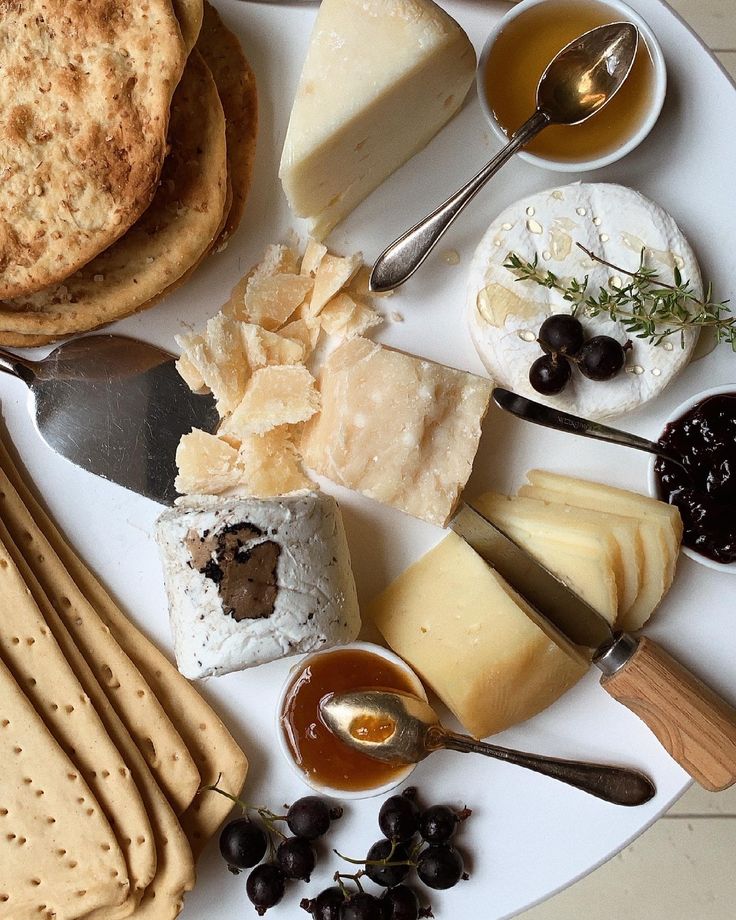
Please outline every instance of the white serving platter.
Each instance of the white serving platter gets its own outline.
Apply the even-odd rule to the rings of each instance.
[[[433,892],[430,899],[438,918],[508,918],[564,887],[616,853],[658,817],[686,788],[689,780],[637,718],[605,695],[593,672],[545,713],[497,737],[499,743],[554,755],[616,762],[643,768],[655,778],[659,791],[652,803],[637,809],[617,808],[523,770],[464,754],[439,754],[421,764],[412,777],[426,802],[466,803],[475,811],[459,837],[472,878],[448,893]],[[685,24],[660,0],[630,0],[659,36],[669,67],[669,90],[662,117],[643,146],[622,161],[584,178],[628,184],[658,201],[674,215],[698,253],[704,274],[724,298],[733,292],[732,256],[736,249],[736,200],[733,175],[736,144],[736,91],[723,71]],[[173,349],[173,335],[205,321],[224,302],[233,284],[259,257],[266,243],[284,238],[293,225],[275,175],[292,99],[315,13],[315,5],[216,1],[226,21],[239,35],[258,78],[261,120],[255,182],[241,229],[224,252],[209,259],[188,284],[151,311],[119,323],[114,329]],[[0,381],[1,407],[15,445],[56,519],[85,558],[124,604],[125,609],[165,649],[171,648],[163,586],[151,528],[160,508],[69,465],[40,442],[28,415],[25,387],[5,376]],[[465,275],[474,247],[493,216],[517,197],[575,179],[516,161],[508,165],[476,200],[415,278],[385,304],[386,312],[403,314],[404,322],[388,323],[377,337],[388,344],[482,374],[464,322]],[[478,169],[498,147],[472,94],[462,111],[431,144],[386,182],[331,236],[336,250],[362,250],[369,263],[391,239]],[[541,466],[647,491],[645,456],[528,426],[493,409],[488,416],[468,495],[486,488],[513,489],[529,467]],[[682,557],[675,584],[647,631],[730,699],[736,701],[736,652],[731,579]],[[202,691],[218,708],[250,757],[246,799],[276,808],[307,792],[282,759],[275,738],[274,707],[293,661],[286,660],[209,682]],[[343,506],[360,596],[366,601],[443,536],[440,530],[328,484]],[[660,399],[622,421],[631,430],[653,438],[674,406],[704,387],[736,381],[736,359],[726,346],[690,366]],[[227,874],[214,842],[201,862],[197,887],[188,897],[182,920],[255,917],[245,895],[245,879]],[[359,857],[377,837],[377,800],[349,803],[328,844]],[[479,48],[507,5],[493,0],[442,0]],[[270,918],[299,917],[298,900],[321,890],[341,863],[325,844],[311,884],[294,884]],[[461,254],[458,266],[442,259],[448,248]]]

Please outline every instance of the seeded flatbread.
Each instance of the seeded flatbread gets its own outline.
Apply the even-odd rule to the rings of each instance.
[[[203,0],[172,0],[174,12],[179,23],[187,55],[190,53],[196,42],[201,29],[203,17]]]
[[[204,17],[197,47],[212,71],[225,114],[227,144],[228,174],[232,187],[232,202],[222,231],[215,247],[223,244],[235,231],[240,223],[251,184],[255,155],[258,124],[258,107],[255,75],[243,51],[239,38],[226,27],[216,9],[206,0],[204,4]]]
[[[22,554],[98,679],[111,703],[132,735],[162,789],[177,813],[183,812],[193,800],[200,783],[199,772],[187,748],[161,703],[136,666],[115,640],[90,603],[67,573],[55,552],[36,525],[4,472],[0,470],[0,515],[12,539]]]
[[[0,661],[0,863],[0,920],[37,920],[41,918],[73,920],[105,905],[116,906],[124,901],[128,893],[125,861],[107,819],[79,772],[56,742],[4,664]]]
[[[85,331],[119,319],[151,305],[207,253],[219,231],[227,195],[227,169],[224,115],[214,81],[201,56],[193,50],[171,106],[170,149],[154,201],[141,219],[119,241],[60,284],[27,297],[4,301],[0,313],[0,329],[15,333],[56,337],[75,332]]]
[[[156,874],[146,891],[144,900],[133,905],[136,918],[145,916],[151,920],[170,920],[178,914],[184,893],[193,887],[195,879],[192,852],[175,814],[151,773],[130,734],[107,699],[103,690],[17,547],[0,520],[0,536],[67,661],[98,712],[107,732],[129,765],[132,778],[140,793],[150,818],[156,846],[157,859]],[[84,920],[108,920],[127,915],[120,912],[126,905],[114,908],[103,908],[88,915]]]
[[[192,685],[182,677],[168,658],[128,620],[99,582],[69,546],[27,485],[4,444],[0,440],[0,494],[4,491],[13,503],[4,511],[25,522],[21,526],[52,547],[74,582],[94,606],[117,640],[144,674],[179,730],[197,766],[203,786],[219,781],[222,788],[237,796],[244,784],[248,766],[247,758],[222,721]],[[196,858],[230,811],[231,806],[227,799],[215,793],[204,793],[196,797],[182,817],[182,824]],[[13,485],[11,489],[2,489],[2,479]]]
[[[107,915],[111,919],[129,916],[138,904],[156,869],[156,851],[152,830],[145,807],[126,763],[110,738],[92,702],[81,686],[48,626],[5,544],[0,523],[0,656],[57,742],[85,779],[111,825],[126,862],[130,888],[128,901]]]
[[[0,110],[0,297],[16,297],[57,283],[109,246],[136,221],[151,202],[164,160],[170,103],[185,62],[185,47],[169,0],[43,0],[0,3],[0,71],[3,75]]]

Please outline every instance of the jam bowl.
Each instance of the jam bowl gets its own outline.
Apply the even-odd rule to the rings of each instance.
[[[649,492],[654,497],[668,502],[674,492],[672,503],[681,507],[685,529],[682,551],[687,557],[707,567],[720,572],[736,574],[736,561],[719,561],[718,556],[736,556],[734,541],[736,534],[736,383],[711,388],[694,395],[676,408],[667,419],[660,440],[681,454],[694,472],[691,479],[673,463],[652,456],[648,469]]]
[[[280,695],[276,713],[278,742],[283,755],[297,776],[319,793],[345,800],[357,799],[383,795],[407,779],[415,768],[416,764],[396,766],[383,763],[351,749],[330,732],[319,715],[319,701],[330,693],[369,688],[399,690],[427,700],[426,692],[418,677],[401,658],[386,648],[367,642],[356,642],[310,654],[300,659],[291,669]]]

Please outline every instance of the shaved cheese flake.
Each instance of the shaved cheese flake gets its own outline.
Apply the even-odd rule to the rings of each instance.
[[[178,372],[191,391],[195,393],[199,393],[208,390],[203,377],[195,364],[188,358],[186,354],[182,354],[175,365]]]
[[[220,438],[197,429],[182,437],[177,449],[176,456],[178,475],[175,481],[175,488],[181,494],[219,494],[237,484],[239,476],[236,466],[238,450]]]
[[[301,344],[304,349],[304,355],[302,360],[306,360],[311,354],[316,347],[319,339],[320,329],[319,323],[314,321],[310,322],[304,319],[296,319],[279,329],[279,335]]]
[[[255,369],[269,365],[291,365],[298,364],[304,360],[306,348],[303,343],[282,334],[269,331],[257,325],[243,323],[241,327],[241,333],[245,344],[245,348],[251,368]]]
[[[194,383],[199,377],[216,398],[219,415],[224,416],[230,413],[242,399],[249,374],[248,360],[238,321],[223,313],[219,313],[208,321],[204,335],[177,336],[176,341],[183,349],[184,366]]]
[[[319,319],[322,327],[328,335],[335,336],[345,340],[361,335],[369,329],[380,324],[383,320],[382,316],[366,305],[358,302],[346,293],[341,293],[336,296],[325,306],[320,314]]]
[[[305,421],[319,411],[320,401],[315,379],[303,365],[273,365],[256,370],[248,384],[243,400],[222,427],[222,432],[243,439],[250,433],[262,433],[285,424],[294,424]]]
[[[239,481],[236,492],[259,498],[269,498],[304,489],[314,489],[316,485],[303,469],[298,452],[292,442],[287,427],[279,427],[263,434],[247,435],[242,442],[238,455]]]
[[[327,253],[327,247],[311,238],[310,238],[306,246],[300,269],[300,274],[305,275],[315,276],[323,259]]]
[[[288,320],[299,307],[312,289],[314,282],[313,278],[289,273],[285,273],[262,278],[249,284],[246,295],[245,313],[248,321],[261,325],[268,330],[275,331]]]
[[[322,259],[314,281],[314,287],[309,306],[309,312],[312,317],[318,316],[326,304],[343,289],[358,271],[363,263],[361,252],[347,257],[340,257],[328,253]]]

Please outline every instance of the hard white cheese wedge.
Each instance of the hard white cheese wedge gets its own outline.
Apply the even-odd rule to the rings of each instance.
[[[574,647],[551,634],[543,621],[462,539],[452,534],[404,572],[369,606],[368,612],[392,649],[407,661],[450,709],[468,732],[478,737],[485,737],[531,717],[551,704],[586,672],[588,664]]]
[[[405,161],[421,149],[458,110],[474,78],[476,58],[472,45],[460,26],[431,0],[322,0],[293,105],[283,150],[279,175],[293,213],[309,219],[312,236],[321,238]]]

